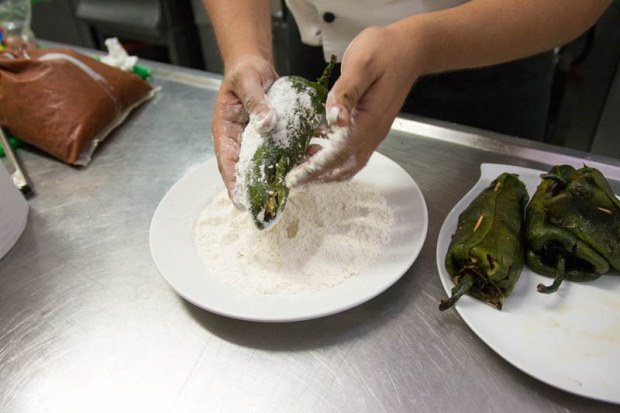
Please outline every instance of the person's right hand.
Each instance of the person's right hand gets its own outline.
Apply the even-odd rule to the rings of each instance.
[[[230,198],[237,208],[241,207],[236,200],[235,192],[236,184],[236,164],[239,158],[239,154],[242,132],[250,120],[262,131],[267,131],[273,128],[277,121],[275,112],[268,104],[265,93],[271,86],[277,77],[276,71],[271,63],[263,58],[255,55],[244,55],[228,66],[216,99],[212,122],[212,133],[218,166]]]
[[[389,133],[391,126],[414,82],[422,71],[421,47],[416,47],[419,42],[396,24],[388,26],[367,28],[357,35],[347,48],[342,59],[341,74],[328,94],[326,102],[326,116],[329,126],[325,135],[330,139],[318,150],[313,148],[307,161],[296,166],[286,177],[288,185],[292,187],[317,182],[329,182],[350,179],[364,167],[377,147]]]

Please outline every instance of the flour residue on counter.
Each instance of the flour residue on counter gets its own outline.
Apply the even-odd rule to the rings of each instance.
[[[249,295],[274,294],[291,294],[316,291],[338,285],[348,278],[362,273],[376,261],[390,240],[390,233],[394,219],[393,213],[382,194],[368,185],[354,181],[315,185],[292,190],[282,219],[273,227],[262,232],[256,229],[248,212],[235,209],[224,191],[218,194],[201,214],[196,226],[195,244],[199,255],[211,275],[223,283],[231,285]]]

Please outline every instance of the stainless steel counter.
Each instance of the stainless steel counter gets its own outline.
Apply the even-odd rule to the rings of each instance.
[[[15,247],[0,262],[0,412],[140,412],[179,411],[224,412],[436,412],[440,411],[519,412],[618,411],[618,407],[564,392],[539,381],[518,370],[491,350],[468,328],[455,311],[438,312],[438,301],[445,296],[435,264],[435,248],[440,226],[450,209],[478,179],[481,162],[499,162],[542,169],[559,162],[578,164],[584,161],[603,170],[613,181],[614,191],[620,192],[620,162],[450,125],[398,119],[391,134],[378,149],[408,170],[421,188],[429,209],[429,229],[425,245],[417,261],[397,283],[375,299],[343,313],[311,321],[277,324],[244,322],[215,315],[191,305],[176,295],[159,274],[149,253],[149,224],[159,200],[178,179],[213,155],[209,124],[219,80],[218,76],[156,64],[153,83],[163,88],[156,98],[136,111],[98,150],[90,166],[80,169],[72,168],[30,149],[18,152],[38,194],[32,200],[28,226]]]

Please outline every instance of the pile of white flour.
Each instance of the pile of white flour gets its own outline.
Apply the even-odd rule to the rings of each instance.
[[[195,241],[199,255],[213,277],[224,283],[234,286],[248,295],[273,294],[290,294],[315,291],[334,286],[362,272],[375,262],[390,239],[390,232],[394,221],[393,213],[382,194],[365,184],[353,181],[316,185],[291,190],[283,217],[273,227],[263,231],[256,229],[247,211],[239,211],[233,207],[224,190],[203,211],[197,223]]]

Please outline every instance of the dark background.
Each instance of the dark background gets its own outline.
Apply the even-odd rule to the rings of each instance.
[[[218,73],[223,71],[211,25],[200,0],[39,0],[33,2],[32,28],[37,38],[106,51],[104,41],[108,37],[117,37],[130,54],[143,58]],[[594,28],[576,40],[556,50],[556,68],[545,142],[620,159],[620,69],[618,64],[620,57],[620,0],[615,0]],[[274,47],[277,68],[280,74],[287,74],[286,10],[281,5],[279,0],[272,0]]]

